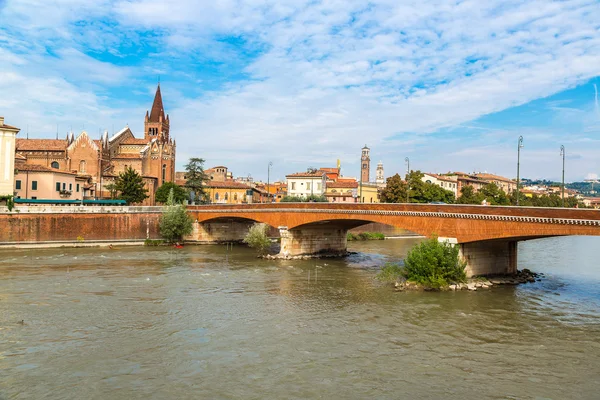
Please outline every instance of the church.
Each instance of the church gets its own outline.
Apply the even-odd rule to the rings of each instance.
[[[82,192],[73,193],[68,190],[56,190],[56,193],[20,193],[20,184],[14,189],[17,197],[30,198],[35,194],[35,198],[56,198],[60,192],[60,197],[65,199],[88,198],[97,199],[110,198],[111,194],[108,189],[118,175],[129,167],[137,171],[143,178],[149,197],[143,204],[154,205],[155,190],[165,182],[173,182],[175,178],[175,164],[176,144],[170,135],[170,117],[165,113],[159,84],[157,88],[152,107],[145,115],[144,124],[144,138],[136,138],[128,126],[109,137],[107,130],[99,139],[93,139],[84,130],[76,138],[72,132],[64,139],[16,139],[15,150],[15,166],[17,173],[34,169],[39,172],[43,169],[45,179],[54,179],[52,172],[73,175],[82,184],[77,186]],[[59,188],[59,185],[35,185],[41,187]]]

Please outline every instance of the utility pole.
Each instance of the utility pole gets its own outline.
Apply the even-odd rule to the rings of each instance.
[[[516,199],[516,205],[519,206],[519,202],[520,176],[520,151],[522,147],[523,149],[523,136],[519,136],[518,143],[518,151],[517,172],[517,178]]]
[[[410,189],[409,180],[410,166],[410,162],[409,157],[405,157],[405,162],[407,166],[407,172],[406,177],[407,189],[406,202],[409,203],[409,193]]]
[[[560,150],[560,154],[562,157],[562,206],[564,209],[565,205],[565,201],[564,197],[565,193],[565,177],[564,179],[565,173],[565,154],[566,154],[564,145],[561,145]]]

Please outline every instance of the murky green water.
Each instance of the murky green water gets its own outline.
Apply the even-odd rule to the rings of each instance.
[[[190,246],[178,251],[153,248],[24,250],[0,252],[0,399],[238,399],[362,399],[366,398],[413,399],[445,398],[600,399],[600,266],[597,255],[600,238],[570,238],[531,241],[520,245],[519,267],[547,273],[545,281],[519,287],[499,287],[488,291],[448,293],[397,293],[373,280],[379,265],[402,257],[415,240],[353,243],[351,249],[360,253],[345,260],[275,261],[257,260],[249,249],[238,247],[227,253],[224,246]]]

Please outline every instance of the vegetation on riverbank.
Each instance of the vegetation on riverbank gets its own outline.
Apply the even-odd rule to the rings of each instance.
[[[167,205],[164,210],[159,223],[159,227],[161,235],[167,242],[171,243],[178,242],[183,240],[183,236],[191,234],[193,230],[193,226],[191,218],[188,215],[184,206],[175,202],[173,189],[171,189],[167,201]]]
[[[466,282],[466,275],[465,271],[466,263],[459,256],[459,250],[457,246],[453,246],[446,242],[439,242],[435,237],[417,244],[410,250],[404,262],[404,266],[402,267],[396,264],[386,264],[377,276],[381,281],[402,281],[410,284],[415,284],[424,288],[437,289],[451,285]]]
[[[269,228],[268,224],[256,223],[250,229],[243,240],[249,247],[255,249],[259,255],[264,255],[271,246],[271,241],[268,236]]]
[[[386,236],[382,233],[376,232],[363,232],[356,234],[349,232],[348,231],[347,236],[347,240],[350,241],[356,241],[377,240],[384,240]]]

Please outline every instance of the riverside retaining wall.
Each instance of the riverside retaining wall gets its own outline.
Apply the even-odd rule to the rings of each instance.
[[[51,206],[45,207],[18,207],[12,212],[0,210],[0,244],[5,245],[41,242],[54,242],[121,241],[137,241],[160,238],[158,224],[161,213],[161,207],[101,207],[75,206],[63,207]]]

